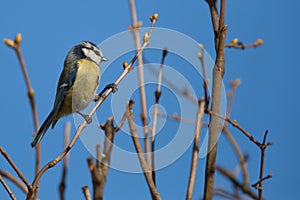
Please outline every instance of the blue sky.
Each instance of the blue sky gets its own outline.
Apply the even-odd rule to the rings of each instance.
[[[274,2],[271,7],[268,1],[227,1],[226,23],[229,27],[227,33],[227,42],[236,37],[244,43],[250,43],[261,37],[265,41],[262,47],[243,51],[232,49],[226,49],[226,73],[224,79],[225,88],[228,89],[228,82],[238,77],[243,81],[237,91],[231,118],[237,119],[239,123],[255,137],[261,141],[265,129],[269,130],[269,139],[275,145],[267,149],[266,156],[265,174],[272,173],[274,177],[264,183],[264,195],[268,199],[294,198],[298,193],[297,188],[299,176],[297,172],[300,161],[296,155],[299,138],[297,120],[299,110],[300,91],[297,82],[299,72],[297,52],[299,43],[296,37],[300,34],[296,19],[299,3]],[[0,38],[12,38],[19,32],[23,34],[22,50],[35,95],[40,124],[52,109],[57,81],[62,68],[64,58],[71,47],[83,40],[89,40],[99,44],[118,33],[126,31],[131,22],[128,1],[115,2],[111,1],[60,1],[42,2],[38,1],[24,2],[11,0],[1,2],[0,24],[1,24]],[[34,150],[29,147],[34,129],[24,82],[18,62],[13,51],[3,44],[0,44],[0,62],[2,73],[0,84],[2,95],[1,105],[2,117],[1,146],[7,151],[30,182],[33,178]],[[156,12],[160,15],[156,26],[177,31],[204,45],[208,53],[214,58],[213,34],[208,7],[204,1],[194,1],[190,2],[176,0],[171,3],[167,1],[158,1],[136,2],[136,8],[139,20],[143,21],[144,26],[150,25],[149,16]],[[184,199],[186,190],[190,163],[191,147],[177,161],[158,171],[158,189],[164,199]],[[108,180],[105,190],[105,199],[151,199],[143,175],[123,172],[113,169],[109,171]],[[85,159],[91,155],[80,140],[71,151],[66,194],[66,199],[83,199],[81,187],[87,185],[92,189],[90,176]],[[72,135],[76,129],[71,117],[66,117],[58,122],[54,130],[50,130],[43,140],[42,165],[56,157],[62,150],[64,124],[67,119],[72,121]],[[256,183],[259,173],[259,149],[231,126],[230,129],[241,145],[243,152],[249,154],[249,170],[251,183]],[[58,199],[58,186],[61,174],[61,163],[42,176],[40,188],[40,199]],[[107,70],[106,76],[102,77],[100,88],[115,80],[122,70],[121,64],[125,59],[129,60],[133,53],[129,53],[101,67]],[[226,140],[221,136],[217,158],[217,163],[232,169],[238,164]],[[191,71],[180,70],[180,66],[188,65],[184,59],[169,55],[165,64],[177,69],[193,83],[196,84]],[[200,158],[193,200],[202,197],[205,161]],[[111,113],[110,97],[97,112],[99,123],[104,123]],[[126,134],[118,133],[115,142],[120,146],[132,151],[132,141]],[[170,106],[167,100],[173,97],[170,88],[165,87],[165,100],[162,95],[162,104],[170,115],[177,111],[175,106]],[[145,59],[150,62],[160,63],[160,51],[145,51]],[[231,189],[230,185],[217,173],[215,185]],[[0,169],[12,172],[10,167],[4,159],[0,157]],[[10,184],[18,199],[24,198],[24,194]],[[165,134],[158,145],[163,145],[173,137]],[[148,92],[147,100],[150,108],[153,100],[153,92]],[[125,41],[105,51],[115,52],[113,48],[124,48]],[[1,200],[9,198],[2,187],[0,187]],[[167,127],[178,127],[177,123],[169,121]],[[140,112],[138,99],[135,108],[135,114]],[[151,85],[145,89],[154,90],[155,86]],[[137,90],[131,98],[138,98]],[[153,31],[153,37],[159,37]],[[122,93],[122,82],[119,89]],[[197,94],[201,95],[201,87]],[[190,125],[192,131],[194,126]]]

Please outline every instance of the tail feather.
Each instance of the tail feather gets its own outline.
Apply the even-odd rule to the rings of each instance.
[[[53,120],[54,114],[54,112],[53,109],[46,119],[36,134],[31,144],[32,148],[36,146],[41,140],[49,128]]]

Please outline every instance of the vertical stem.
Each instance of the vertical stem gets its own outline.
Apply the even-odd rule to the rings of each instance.
[[[219,43],[215,44],[217,55],[213,71],[212,92],[212,105],[211,110],[215,113],[219,113],[220,109],[222,82],[225,71],[225,63],[224,50],[226,34],[227,26],[224,26],[225,18],[225,8],[226,0],[221,0],[221,11],[219,21],[219,27],[216,27],[215,21],[214,19],[216,16],[213,17],[214,30],[218,30],[217,40],[214,41]],[[206,164],[205,181],[204,196],[204,200],[210,200],[213,198],[214,186],[214,179],[216,164],[216,160],[218,140],[218,135],[220,131],[220,125],[219,120],[217,116],[211,115],[209,130],[209,139],[208,150],[209,152],[207,156]]]
[[[15,51],[21,66],[21,69],[24,77],[28,92],[28,96],[30,103],[32,111],[34,123],[34,128],[36,133],[37,132],[39,128],[39,124],[38,120],[37,109],[35,103],[34,95],[34,91],[32,87],[31,86],[29,77],[25,63],[20,48],[20,44],[15,44],[14,49]],[[37,174],[40,168],[41,148],[40,144],[38,144],[35,150],[36,150],[35,161],[35,175]],[[34,200],[37,200],[37,196],[38,190],[36,190],[33,197]]]
[[[197,115],[195,131],[194,142],[192,157],[191,169],[189,179],[188,188],[186,196],[186,200],[191,200],[194,188],[194,186],[196,175],[198,159],[199,150],[200,136],[202,125],[202,121],[204,113],[204,101],[206,101],[202,98],[201,100],[200,98],[199,105]]]
[[[140,93],[142,110],[141,117],[143,125],[144,131],[144,144],[146,159],[149,164],[150,164],[150,148],[148,134],[148,123],[147,116],[146,97],[145,92],[144,81],[143,62],[142,55],[139,55],[137,59],[138,63],[138,69],[140,89]],[[137,18],[134,0],[129,0],[130,8],[131,11],[132,25],[136,51],[138,51],[139,50],[141,46],[140,41],[139,27],[138,26]]]

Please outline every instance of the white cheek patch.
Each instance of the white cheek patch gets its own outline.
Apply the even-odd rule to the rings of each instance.
[[[85,56],[89,58],[93,61],[97,63],[98,64],[100,63],[101,59],[102,58],[93,51],[85,48],[82,49],[82,50]]]

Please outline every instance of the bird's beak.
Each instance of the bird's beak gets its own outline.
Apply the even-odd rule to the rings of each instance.
[[[106,61],[108,60],[104,57],[102,57],[101,61]]]

